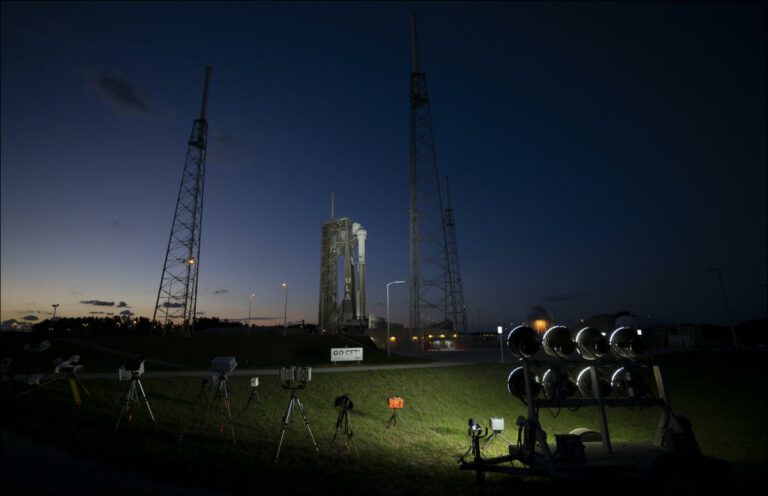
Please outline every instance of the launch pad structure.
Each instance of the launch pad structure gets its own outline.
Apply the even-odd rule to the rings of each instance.
[[[335,334],[341,332],[364,332],[368,326],[366,310],[365,281],[365,247],[367,232],[362,225],[347,218],[334,218],[333,196],[332,195],[331,218],[322,224],[319,317],[319,330]],[[343,266],[343,288],[340,303],[339,300],[339,258]]]

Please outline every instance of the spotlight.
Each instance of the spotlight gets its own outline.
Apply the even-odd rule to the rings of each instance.
[[[574,396],[576,392],[577,388],[573,381],[567,373],[557,368],[549,368],[544,374],[542,378],[542,389],[545,396],[550,399],[562,400]]]
[[[611,350],[608,341],[602,333],[596,329],[591,327],[585,327],[578,332],[575,340],[579,351],[582,357],[587,360],[595,360],[600,358]]]
[[[642,398],[650,395],[650,390],[645,380],[643,369],[639,367],[625,366],[627,367],[621,367],[614,372],[611,378],[610,384],[613,390],[620,394],[624,395],[631,398]]]
[[[573,340],[570,332],[568,328],[563,326],[553,326],[545,332],[543,339],[543,347],[546,353],[552,356],[564,359],[576,352],[576,344]]]
[[[576,382],[579,391],[583,397],[588,398],[597,397],[594,393],[592,377],[589,371],[591,367],[586,367],[580,371],[577,377]],[[610,395],[612,391],[611,382],[600,375],[596,369],[599,391],[601,397],[606,397]]]
[[[514,369],[508,376],[507,387],[510,394],[519,399],[525,404],[526,402],[526,385],[523,367],[522,366]],[[532,382],[531,385],[532,388],[531,393],[532,397],[538,397],[541,391],[541,386],[536,382]]]
[[[647,346],[642,336],[642,331],[626,327],[619,327],[610,335],[609,343],[615,354],[623,358],[634,359],[640,358],[647,350]]]
[[[535,331],[529,327],[524,325],[520,325],[512,329],[507,336],[507,345],[514,355],[520,358],[532,358],[541,346],[539,342],[538,337]]]

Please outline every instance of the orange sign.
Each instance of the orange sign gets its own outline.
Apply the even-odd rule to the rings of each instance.
[[[400,397],[389,397],[387,401],[387,404],[388,408],[393,409],[403,409],[404,407],[404,400]]]

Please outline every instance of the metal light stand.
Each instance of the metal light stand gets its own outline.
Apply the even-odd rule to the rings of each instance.
[[[332,441],[335,443],[340,430],[342,435],[346,437],[345,447],[348,452],[351,443],[354,448],[356,456],[359,458],[359,454],[349,416],[349,409],[345,404],[341,409],[337,418],[334,435]]]
[[[141,382],[139,378],[140,372],[134,369],[130,380],[120,401],[124,401],[123,407],[117,420],[115,427],[115,432],[118,432],[122,417],[128,412],[128,419],[129,423],[133,417],[133,413],[129,413],[132,404],[139,405],[139,392],[153,422],[156,423],[156,420],[151,409]]]
[[[281,449],[286,429],[287,429],[291,414],[295,405],[298,407],[301,413],[306,427],[315,449],[317,453],[319,453],[319,449],[309,425],[305,410],[300,400],[296,394],[297,389],[304,389],[303,384],[302,386],[288,387],[284,386],[284,388],[292,390],[287,410],[285,415],[283,418],[283,423],[280,438],[275,457],[274,462],[277,463]]]

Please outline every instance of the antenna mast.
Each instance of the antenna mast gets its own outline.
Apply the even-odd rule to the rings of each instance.
[[[456,306],[450,270],[444,213],[438,171],[425,73],[419,71],[415,14],[411,14],[412,61],[410,105],[410,319],[411,333],[416,332],[421,336],[421,344],[426,348],[425,334],[427,329],[453,329],[458,323],[450,320],[449,315],[456,315],[451,310]]]
[[[206,118],[209,82],[211,71],[210,66],[206,66],[206,70],[200,117],[194,120],[190,137],[175,210],[152,322],[163,324],[163,335],[169,326],[180,326],[183,334],[188,337],[194,333],[196,322],[196,307],[197,299],[204,184],[208,128]]]

